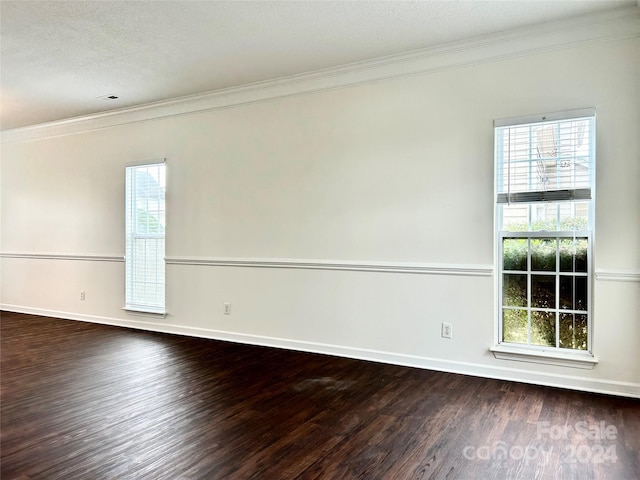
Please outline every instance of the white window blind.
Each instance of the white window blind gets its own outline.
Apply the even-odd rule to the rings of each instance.
[[[126,253],[125,257],[126,271],[126,309],[154,313],[165,313],[165,198],[166,170],[164,161],[154,163],[126,167]]]
[[[548,201],[581,200],[591,200],[593,170],[595,151],[595,110],[588,109],[553,115],[554,118],[542,117],[530,117],[517,122],[507,120],[495,123],[495,138],[497,169],[496,199],[498,204],[525,203]]]

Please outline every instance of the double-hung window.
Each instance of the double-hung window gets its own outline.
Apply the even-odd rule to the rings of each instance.
[[[134,311],[163,314],[165,310],[165,198],[166,169],[164,160],[151,163],[126,167],[126,233],[125,266],[126,273],[125,284],[125,309]]]
[[[495,181],[498,290],[498,345],[509,347],[524,347],[529,351],[551,354],[591,353],[592,267],[592,234],[594,227],[595,119],[595,109],[587,109],[519,119],[509,119],[495,122]]]

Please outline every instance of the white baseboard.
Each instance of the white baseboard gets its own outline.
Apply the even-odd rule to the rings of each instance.
[[[0,310],[102,324],[157,332],[174,334],[299,351],[331,355],[348,358],[473,376],[597,393],[636,398],[640,398],[640,383],[626,382],[569,375],[556,374],[505,367],[411,355],[345,346],[217,330],[206,329],[158,322],[150,318],[143,320],[123,319],[49,310],[15,305],[0,304]]]

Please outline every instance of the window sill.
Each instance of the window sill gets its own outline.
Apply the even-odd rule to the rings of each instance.
[[[154,318],[164,318],[167,316],[167,312],[162,310],[143,309],[142,307],[126,306],[121,309],[129,314]]]
[[[534,349],[529,349],[525,347],[502,345],[497,345],[489,349],[497,359],[518,361],[551,365],[584,369],[593,369],[598,362],[597,357],[586,352],[569,352],[565,353],[554,350]]]

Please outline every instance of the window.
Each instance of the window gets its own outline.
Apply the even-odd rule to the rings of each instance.
[[[561,354],[591,352],[591,319],[592,297],[591,292],[594,173],[595,169],[595,110],[589,109],[514,120],[495,121],[497,260],[499,303],[498,344]]]
[[[164,160],[151,164],[130,166],[126,168],[126,253],[125,258],[126,282],[126,301],[125,309],[143,312],[164,314],[165,307],[165,165]]]

